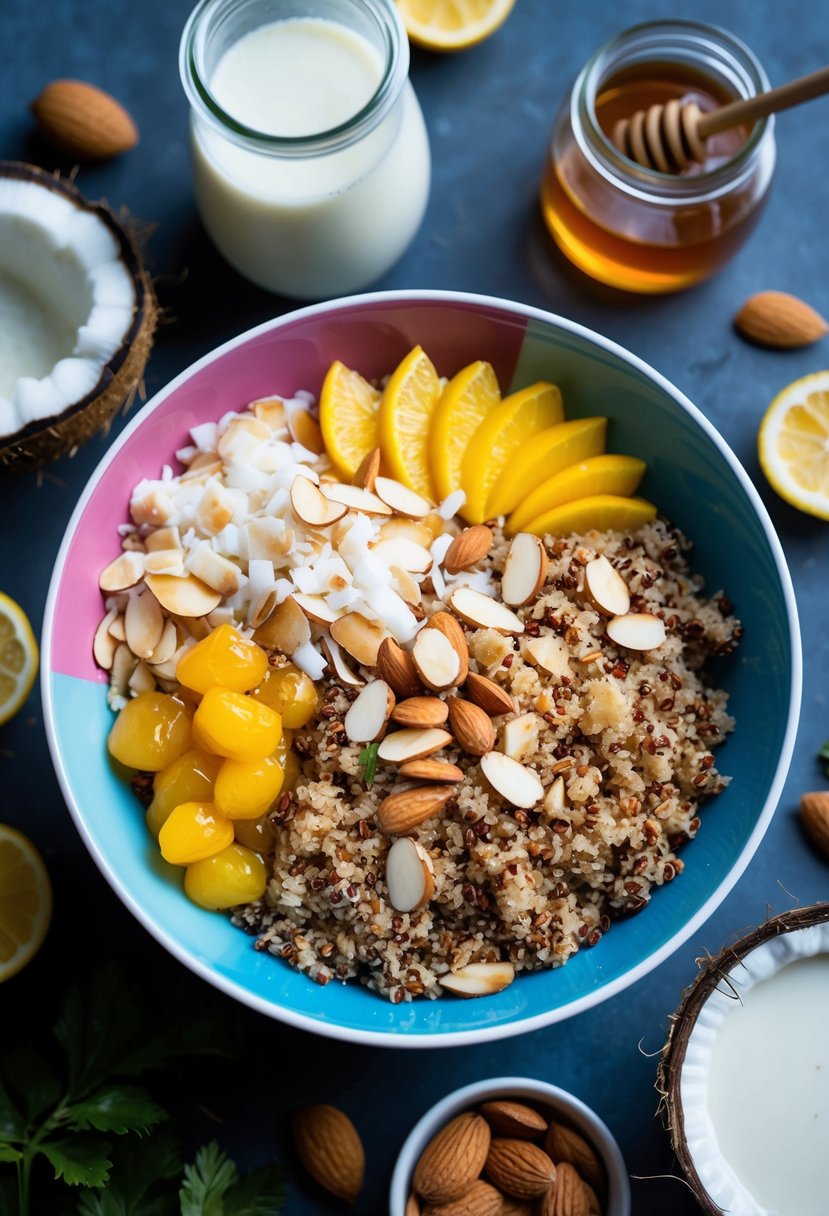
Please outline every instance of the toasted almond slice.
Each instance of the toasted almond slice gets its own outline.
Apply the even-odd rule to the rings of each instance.
[[[520,606],[535,599],[545,581],[548,567],[547,553],[542,540],[535,535],[519,532],[512,540],[505,562],[501,583],[501,595],[504,603],[514,607]]]
[[[412,576],[410,572],[403,569],[396,564],[389,567],[391,573],[393,577],[391,586],[408,605],[415,606],[421,603],[422,595],[420,586]]]
[[[541,668],[549,674],[560,678],[565,675],[572,675],[572,669],[570,665],[570,650],[565,641],[559,637],[547,634],[536,638],[529,639],[525,646],[525,655],[532,664]]]
[[[128,551],[123,553],[103,569],[99,577],[99,588],[106,593],[111,593],[120,591],[136,585],[144,575],[145,567],[145,554],[138,552]]]
[[[377,812],[377,826],[384,835],[404,836],[420,825],[436,815],[449,800],[457,793],[451,784],[418,786],[387,796],[380,805]]]
[[[186,574],[184,562],[185,555],[183,549],[168,549],[166,550],[153,550],[146,553],[145,568],[147,573],[156,574],[169,574],[178,577],[182,577]]]
[[[148,534],[144,541],[147,552],[172,549],[181,549],[182,546],[179,527],[175,526],[169,526],[156,529]]]
[[[542,807],[542,819],[547,821],[560,817],[566,808],[567,804],[564,779],[562,775],[557,775],[544,795]]]
[[[133,653],[140,659],[148,659],[162,637],[165,621],[161,606],[155,596],[147,591],[130,597],[125,614],[125,623],[126,641]]]
[[[483,709],[471,702],[457,697],[450,697],[447,701],[451,729],[459,746],[470,755],[482,756],[495,745],[495,731],[490,718]]]
[[[126,635],[124,618],[123,614],[119,613],[114,618],[109,627],[109,632],[116,641],[126,641]]]
[[[366,454],[357,469],[352,479],[352,484],[370,492],[374,491],[375,482],[380,470],[381,454],[379,448],[374,448]]]
[[[434,506],[424,497],[392,478],[378,476],[375,480],[374,490],[377,495],[396,515],[414,519],[419,519],[427,516],[434,510]]]
[[[118,696],[124,697],[128,694],[129,679],[136,666],[138,661],[129,648],[126,643],[120,643],[116,649],[113,660],[110,677],[110,688]]]
[[[501,752],[491,751],[481,758],[481,769],[492,786],[506,801],[519,808],[530,809],[540,801],[544,794],[544,788],[539,778],[533,771]]]
[[[477,673],[469,672],[465,682],[465,691],[468,698],[492,717],[514,712],[514,702],[507,692],[492,680]]]
[[[105,670],[111,670],[115,653],[117,646],[117,642],[110,631],[110,627],[119,614],[113,609],[105,615],[97,627],[93,642],[93,656],[98,666]]]
[[[660,618],[648,613],[628,613],[614,618],[607,622],[606,630],[607,636],[617,645],[634,651],[645,651],[657,648],[665,641],[666,634],[664,622]]]
[[[439,611],[431,616],[427,624],[427,628],[436,629],[446,637],[457,654],[460,665],[456,679],[456,684],[463,684],[467,678],[469,653],[464,632],[462,627],[456,618],[447,612]]]
[[[505,723],[501,731],[501,746],[504,753],[516,760],[521,760],[525,757],[532,754],[537,750],[539,735],[544,726],[543,719],[534,712],[528,712],[511,719]]]
[[[452,742],[452,736],[448,731],[437,728],[415,729],[404,728],[387,734],[378,747],[378,758],[389,763],[401,764],[430,755],[442,749]]]
[[[170,618],[164,621],[164,627],[159,641],[151,654],[148,658],[148,662],[154,667],[167,662],[179,646],[178,634],[175,623]]]
[[[361,687],[365,682],[360,675],[354,672],[345,661],[341,649],[336,641],[332,637],[322,636],[321,641],[322,649],[328,660],[334,679],[348,687]]]
[[[307,410],[293,409],[287,415],[286,421],[289,432],[293,440],[316,455],[322,454],[325,449],[324,443],[319,423]]]
[[[201,531],[210,535],[216,535],[230,522],[236,509],[236,500],[219,482],[212,480],[207,483],[195,509],[195,524]]]
[[[419,909],[429,902],[434,892],[434,881],[431,870],[424,859],[425,851],[412,839],[404,836],[395,840],[389,848],[386,859],[385,874],[389,900],[393,908],[399,912],[406,913]]]
[[[195,483],[202,482],[206,483],[210,477],[221,472],[222,468],[222,463],[216,452],[202,452],[197,455],[190,464],[185,472],[180,476],[179,481],[183,483],[191,482]]]
[[[458,970],[438,977],[441,986],[450,992],[461,997],[491,996],[503,991],[514,979],[514,966],[506,961],[494,963],[471,963]]]
[[[139,661],[132,673],[129,679],[128,684],[129,689],[138,694],[154,691],[156,687],[156,680],[154,674],[143,661]]]
[[[440,630],[425,628],[417,635],[411,654],[418,673],[423,683],[428,687],[436,691],[444,690],[457,684],[461,669],[460,658],[451,642]]]
[[[273,612],[265,622],[254,631],[253,640],[267,650],[277,651],[290,656],[303,645],[311,640],[311,629],[307,617],[297,603],[293,596],[288,596]]]
[[[462,781],[464,776],[463,771],[456,765],[429,757],[403,762],[398,771],[400,776],[408,780],[419,780],[436,783],[457,783]]]
[[[584,573],[586,593],[590,601],[601,614],[612,617],[626,615],[630,607],[630,595],[626,583],[603,554],[591,560],[586,566]]]
[[[383,625],[376,621],[371,621],[358,612],[347,612],[330,625],[330,634],[338,644],[361,665],[372,668],[377,665],[379,647],[388,633]],[[394,684],[381,670],[381,674],[396,692]]]
[[[335,523],[345,515],[348,508],[345,504],[333,501],[326,497],[318,487],[304,475],[297,475],[292,482],[290,492],[291,505],[296,518],[310,527],[325,528]]]
[[[358,486],[345,484],[337,482],[324,482],[321,486],[322,493],[332,502],[345,505],[349,509],[371,515],[392,515],[391,509],[376,495],[369,491]]]
[[[180,617],[191,618],[203,617],[220,605],[222,596],[193,575],[182,578],[169,575],[154,574],[145,576],[146,585],[166,611]]]
[[[490,528],[485,525],[474,525],[463,530],[454,538],[445,555],[443,565],[448,574],[453,575],[470,568],[482,560],[488,554],[493,542],[493,534]]]
[[[373,742],[381,738],[385,732],[389,717],[395,705],[394,693],[385,681],[378,679],[366,684],[351,705],[344,718],[345,733],[352,743],[366,743]]]
[[[257,419],[265,424],[271,432],[283,430],[287,425],[286,413],[283,399],[277,396],[255,400],[248,407]]]
[[[396,517],[384,521],[380,528],[378,539],[382,542],[389,540],[406,539],[427,549],[432,545],[434,538],[432,530],[426,521],[414,521]]]
[[[503,604],[477,590],[466,587],[457,587],[450,593],[449,602],[456,615],[474,628],[491,628],[503,634],[523,634],[524,626],[518,616]]]
[[[252,629],[256,630],[268,620],[277,606],[277,591],[267,589],[251,600],[248,609],[247,623]]]
[[[187,566],[190,573],[223,597],[233,596],[239,591],[241,583],[241,571],[236,564],[213,550],[209,543],[205,541],[195,546],[187,555]]]
[[[324,597],[319,595],[304,594],[296,591],[292,597],[309,619],[321,624],[328,625],[332,624],[341,614],[330,609]]]
[[[390,568],[395,565],[413,573],[425,573],[431,568],[433,561],[432,556],[428,549],[405,538],[399,538],[394,540],[379,541],[371,549],[371,553]]]
[[[418,729],[431,728],[443,726],[448,717],[448,705],[438,697],[418,696],[412,696],[397,703],[391,715],[392,721],[402,726]]]
[[[422,683],[411,653],[403,650],[395,640],[389,636],[381,642],[377,655],[377,665],[380,676],[391,686],[399,698],[417,697],[422,691]]]

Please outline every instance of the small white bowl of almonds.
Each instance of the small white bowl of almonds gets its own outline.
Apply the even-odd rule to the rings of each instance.
[[[582,1101],[556,1086],[532,1078],[504,1077],[473,1083],[451,1093],[424,1114],[409,1135],[398,1157],[390,1188],[390,1216],[630,1216],[631,1204],[627,1171],[619,1147],[606,1125]]]

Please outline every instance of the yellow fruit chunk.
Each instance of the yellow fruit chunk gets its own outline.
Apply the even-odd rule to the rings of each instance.
[[[214,783],[222,762],[219,757],[192,748],[156,774],[153,781],[153,799],[146,813],[146,822],[151,834],[157,838],[161,827],[175,807],[186,802],[212,802]]]
[[[191,726],[190,719],[183,704],[169,695],[161,692],[146,692],[132,699],[121,709],[109,734],[108,747],[110,754],[126,767],[143,771],[157,772],[167,767],[191,746]]]
[[[489,36],[504,22],[514,6],[515,0],[396,0],[409,36],[413,42],[432,50],[449,52],[464,49],[480,42]]]
[[[245,638],[230,624],[222,624],[183,654],[176,667],[176,680],[188,688],[202,694],[212,687],[221,686],[240,693],[247,692],[261,682],[268,669],[268,660],[264,650],[255,643]]]
[[[384,390],[380,406],[379,438],[383,462],[392,476],[431,501],[436,501],[429,465],[429,432],[431,419],[441,393],[441,384],[434,366],[420,346],[415,346],[401,362],[392,374]]]
[[[159,846],[165,860],[174,865],[188,865],[213,855],[230,845],[234,838],[233,824],[218,812],[212,803],[194,802],[183,803],[173,810],[159,831]]]
[[[318,702],[318,695],[313,680],[293,664],[287,663],[282,666],[269,668],[262,681],[251,695],[280,714],[284,729],[299,729],[307,724],[315,712]]]
[[[561,394],[557,386],[546,382],[538,382],[507,397],[485,417],[467,446],[461,466],[461,483],[467,497],[461,513],[470,523],[481,523],[487,518],[486,509],[490,492],[513,457],[541,431],[563,421],[563,408]]]
[[[193,722],[193,737],[198,746],[226,758],[243,761],[259,760],[274,753],[279,745],[282,730],[280,717],[275,711],[250,697],[225,689],[211,688],[204,696],[196,711]]]
[[[258,854],[265,856],[272,850],[274,839],[274,826],[267,814],[255,819],[239,819],[234,821],[234,830],[236,842]]]
[[[758,440],[759,459],[767,479],[778,494],[797,509],[823,519],[829,519],[829,369],[798,379],[786,387],[772,402],[761,423]]]
[[[218,811],[229,819],[256,819],[269,810],[281,790],[284,776],[283,768],[275,757],[267,757],[262,760],[246,762],[228,759],[222,763],[215,784],[214,801]]]
[[[32,842],[16,829],[0,824],[0,982],[7,980],[28,963],[39,949],[46,935],[50,922],[52,906],[51,886],[48,873],[40,856]]]
[[[347,480],[353,476],[366,454],[378,446],[378,413],[381,394],[357,372],[336,361],[329,368],[320,395],[320,425],[326,450],[340,475]]]
[[[0,725],[6,722],[22,707],[33,685],[38,665],[38,647],[28,619],[22,608],[8,596],[0,592]]]
[[[486,507],[487,519],[511,513],[535,487],[570,465],[598,455],[604,451],[607,422],[605,417],[590,417],[560,423],[537,433],[532,442],[514,454],[490,492]]]
[[[630,496],[635,492],[646,470],[645,462],[637,458],[621,455],[599,455],[565,468],[534,489],[507,520],[506,531],[511,534],[524,529],[527,523],[555,508],[578,499],[600,495]]]
[[[267,872],[264,864],[257,854],[244,846],[234,843],[212,856],[188,866],[185,875],[184,890],[192,901],[206,909],[217,910],[251,902],[263,896],[267,882]]]
[[[635,531],[653,520],[656,515],[656,507],[644,499],[605,495],[597,495],[579,499],[554,508],[528,522],[521,530],[540,536],[549,534],[562,536],[592,530],[630,532]]]
[[[485,361],[478,361],[459,371],[445,387],[434,410],[429,432],[429,454],[432,482],[439,502],[461,487],[461,464],[465,450],[474,433],[485,417],[501,400],[499,385],[492,366]]]

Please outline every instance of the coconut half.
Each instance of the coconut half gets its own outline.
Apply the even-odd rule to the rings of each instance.
[[[715,1216],[825,1216],[827,1209],[827,1152],[829,1148],[829,903],[820,903],[777,915],[715,957],[705,959],[695,983],[685,992],[660,1061],[657,1082],[675,1154],[704,1212]]]
[[[157,314],[154,292],[131,238],[105,205],[88,201],[74,185],[27,164],[0,161],[0,464],[21,466],[44,463],[78,447],[105,425],[138,388],[150,352]]]

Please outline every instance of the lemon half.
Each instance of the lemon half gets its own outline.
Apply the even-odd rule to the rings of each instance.
[[[9,720],[23,705],[33,685],[38,665],[38,647],[29,621],[24,611],[14,600],[0,592],[0,725]]]
[[[515,4],[515,0],[396,0],[410,40],[434,51],[456,51],[475,45],[491,35],[505,21]]]
[[[761,466],[770,484],[781,497],[798,509],[822,519],[829,519],[829,369],[796,380],[780,392],[770,405],[761,423],[758,439],[758,453]]]
[[[50,922],[52,905],[51,885],[45,865],[31,841],[16,829],[0,823],[0,982],[10,978],[29,962],[43,942]]]

